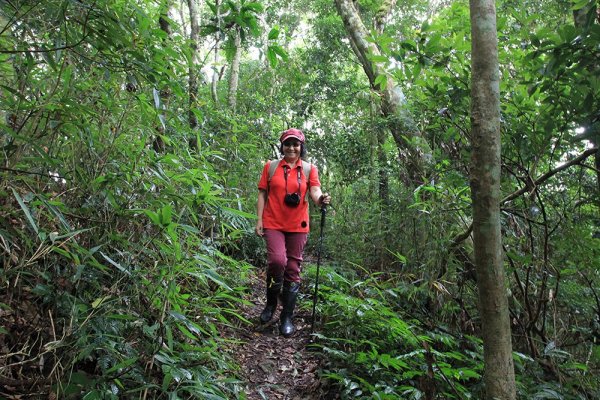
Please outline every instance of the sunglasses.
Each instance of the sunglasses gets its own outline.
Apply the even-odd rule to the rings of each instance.
[[[290,147],[295,146],[293,147],[297,147],[301,145],[302,144],[298,141],[287,141],[283,143],[283,146]]]

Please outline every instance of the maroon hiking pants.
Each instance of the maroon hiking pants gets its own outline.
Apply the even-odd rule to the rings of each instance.
[[[283,276],[285,281],[296,282],[301,282],[300,274],[303,250],[307,240],[308,233],[285,232],[269,229],[264,229],[264,236],[266,241],[267,253],[268,274],[274,277]]]

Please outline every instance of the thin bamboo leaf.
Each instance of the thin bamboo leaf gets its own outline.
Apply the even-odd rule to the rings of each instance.
[[[38,236],[39,238],[39,230],[31,214],[29,209],[25,204],[23,200],[20,195],[16,192],[14,188],[11,188],[15,197],[25,214],[30,224]]]
[[[121,271],[127,274],[127,275],[131,275],[130,271],[129,271],[118,263],[113,260],[102,252],[99,253],[110,263]]]

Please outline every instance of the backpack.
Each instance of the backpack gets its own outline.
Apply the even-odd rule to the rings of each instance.
[[[305,199],[307,198],[310,190],[310,173],[312,169],[312,164],[303,160],[302,161],[303,172],[307,183],[307,187]],[[268,195],[270,182],[281,160],[276,160],[270,161],[268,174],[267,197]]]

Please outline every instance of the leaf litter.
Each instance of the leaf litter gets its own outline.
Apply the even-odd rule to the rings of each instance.
[[[280,303],[272,320],[268,324],[260,325],[258,318],[264,306],[265,298],[265,273],[261,271],[251,277],[251,291],[247,294],[248,305],[241,308],[240,313],[254,324],[231,332],[235,343],[231,349],[232,354],[241,368],[240,375],[245,381],[245,393],[248,400],[302,400],[335,399],[339,398],[334,389],[320,379],[319,374],[322,361],[314,351],[309,349],[311,338],[311,314],[307,307],[302,307],[302,303],[307,301],[309,296],[300,297],[295,311],[294,322],[297,330],[289,339],[279,335],[278,322],[281,307]]]

